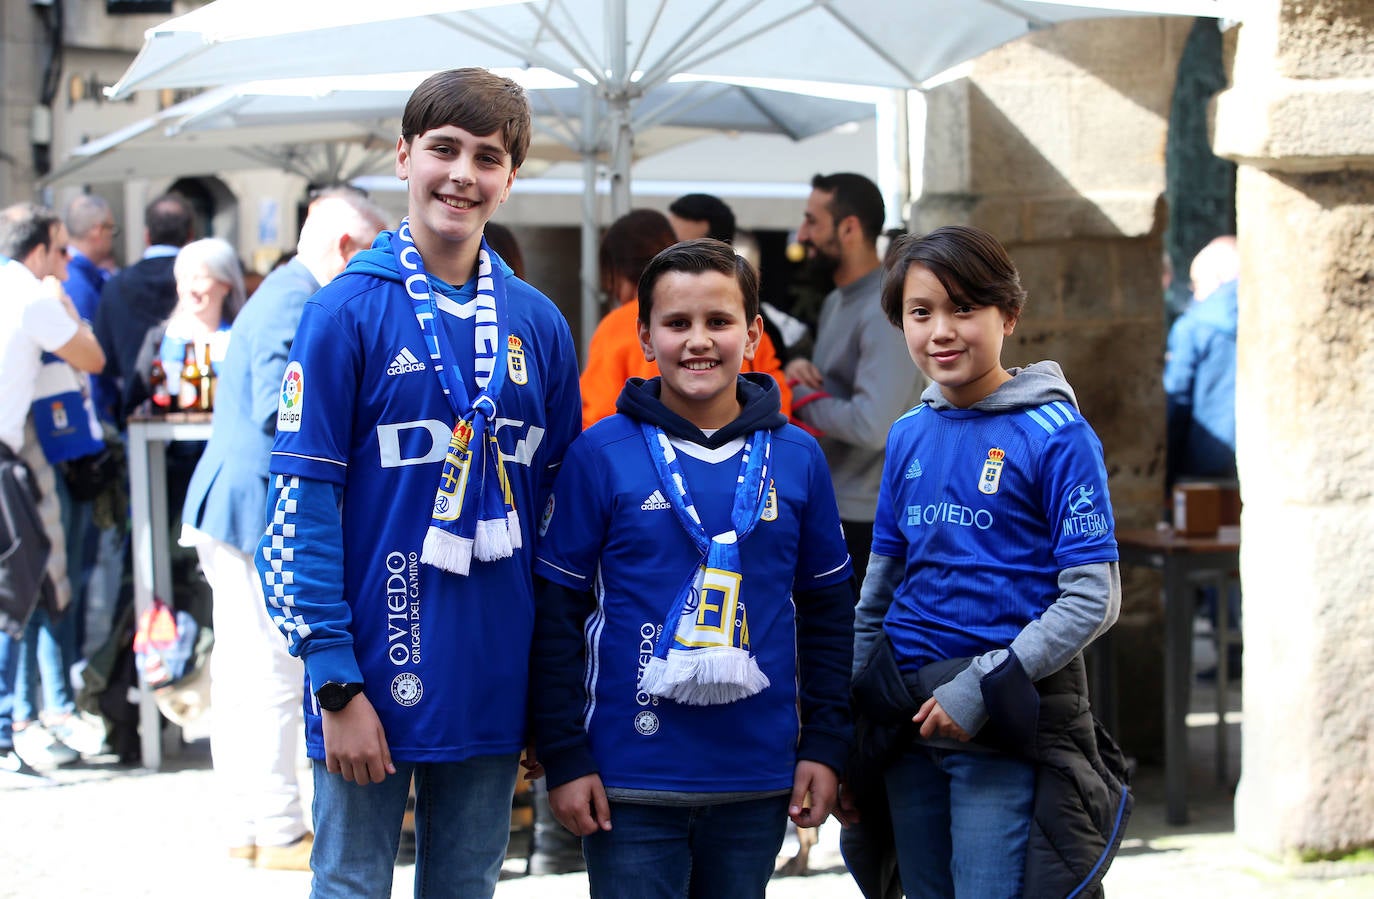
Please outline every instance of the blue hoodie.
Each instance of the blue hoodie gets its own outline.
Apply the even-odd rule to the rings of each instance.
[[[273,476],[268,531],[254,557],[265,588],[269,613],[305,665],[310,691],[306,694],[307,743],[311,758],[324,758],[321,722],[312,692],[325,681],[361,682],[383,725],[393,758],[410,762],[444,762],[517,751],[524,745],[526,680],[533,616],[531,563],[536,524],[565,450],[580,430],[580,399],[575,351],[566,321],[547,298],[506,271],[508,335],[519,340],[525,366],[522,378],[508,378],[498,397],[495,430],[523,531],[523,548],[507,559],[475,564],[463,578],[418,562],[454,420],[390,248],[392,235],[386,231],[346,271],[307,300],[288,361],[270,468]],[[475,279],[457,289],[440,283],[439,326],[449,330],[465,383],[473,384]]]
[[[707,804],[748,795],[790,791],[797,761],[803,759],[842,769],[851,735],[848,705],[848,669],[852,654],[853,579],[829,474],[817,442],[780,415],[777,385],[765,375],[747,374],[739,378],[740,417],[709,436],[661,404],[659,379],[630,378],[617,402],[618,412],[586,430],[570,449],[545,516],[536,562],[538,615],[532,662],[532,715],[538,752],[552,787],[597,771],[611,799],[642,802]],[[756,695],[727,705],[687,706],[638,691],[637,682],[677,588],[701,558],[663,496],[640,430],[641,421],[658,425],[673,442],[703,523],[711,534],[728,528],[744,438],[758,428],[772,431],[773,505],[740,546],[751,650],[772,684]]]
[[[1237,324],[1238,318],[1237,281],[1230,281],[1187,310],[1170,329],[1163,381],[1168,402],[1170,482],[1178,476],[1235,477],[1235,393]]]

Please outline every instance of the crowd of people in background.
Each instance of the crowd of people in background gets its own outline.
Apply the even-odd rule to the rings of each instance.
[[[866,897],[1064,893],[1098,884],[1120,838],[1095,824],[1129,805],[1119,754],[1086,717],[1082,650],[1116,620],[1121,591],[1102,448],[1056,363],[1004,366],[1002,352],[1028,301],[1012,259],[990,234],[966,227],[901,238],[882,257],[883,197],[868,177],[845,172],[815,176],[796,231],[808,274],[826,290],[818,311],[770,322],[756,267],[736,252],[736,216],[721,198],[694,192],[659,210],[634,209],[606,227],[597,257],[606,308],[580,366],[570,327],[555,305],[530,283],[515,235],[494,221],[529,147],[529,108],[518,85],[484,70],[461,69],[427,78],[407,103],[396,154],[409,212],[398,226],[356,189],[326,189],[308,205],[294,255],[250,292],[234,247],[196,234],[188,201],[170,193],[147,205],[142,258],[115,268],[116,220],[100,196],[77,196],[64,215],[26,203],[0,211],[0,499],[14,546],[0,599],[0,773],[29,777],[109,750],[135,764],[139,742],[101,703],[78,705],[78,695],[120,682],[113,662],[131,638],[126,476],[114,464],[91,493],[37,431],[76,431],[89,458],[117,456],[122,433],[159,388],[176,395],[184,360],[202,354],[219,378],[210,441],[169,451],[169,502],[209,593],[211,739],[227,855],[265,869],[313,869],[316,896],[389,894],[403,818],[418,836],[417,891],[440,881],[463,896],[492,895],[507,842],[510,802],[520,767],[535,781],[533,874],[588,869],[592,895],[763,895],[789,820],[804,833],[790,872],[806,870],[807,829],[839,817],[845,858]],[[1236,243],[1228,237],[1205,247],[1192,268],[1195,303],[1170,330],[1168,347],[1170,477],[1235,476]],[[1048,765],[1071,771],[1082,787],[1045,816]],[[313,761],[314,821],[303,807],[296,771],[303,749]],[[50,367],[71,382],[58,426]],[[1047,727],[1074,734],[1074,748],[1044,749]],[[1063,838],[1053,865],[1039,842]]]

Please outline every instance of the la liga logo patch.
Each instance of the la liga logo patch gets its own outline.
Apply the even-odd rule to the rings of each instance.
[[[304,386],[303,369],[299,362],[293,361],[288,365],[283,378],[277,417],[277,431],[299,432],[302,418],[304,395]]]

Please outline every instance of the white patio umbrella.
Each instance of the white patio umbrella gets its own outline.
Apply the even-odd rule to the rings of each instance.
[[[1240,18],[1242,0],[905,0],[895,3],[870,0],[393,0],[388,5],[369,0],[219,0],[146,31],[144,48],[110,94],[117,98],[143,88],[212,85],[252,79],[310,75],[382,73],[402,68],[438,69],[469,65],[493,68],[542,67],[590,86],[583,95],[583,147],[610,146],[612,211],[618,216],[629,208],[634,106],[649,90],[682,73],[711,76],[784,78],[918,89],[924,80],[1030,31],[1073,19],[1139,15],[1199,15]],[[582,271],[584,296],[595,291],[595,208],[584,208]],[[583,168],[588,182],[596,176],[589,151]],[[604,102],[605,128],[597,121]]]
[[[683,72],[711,76],[785,78],[916,89],[928,78],[1030,31],[1074,19],[1157,14],[1239,17],[1242,0],[908,0],[898,3],[845,0],[399,0],[384,5],[356,0],[217,0],[200,9],[148,30],[143,50],[110,93],[115,99],[141,88],[210,85],[253,79],[310,75],[379,73],[404,68],[442,69],[462,64],[497,68],[539,66],[594,86],[605,102],[612,138],[612,207],[618,215],[629,207],[628,171],[633,142],[632,107],[646,91]]]
[[[50,185],[111,181],[135,177],[171,177],[237,169],[270,167],[299,174],[314,183],[339,183],[363,175],[392,171],[400,114],[410,93],[428,71],[363,76],[338,76],[272,80],[217,87],[100,139],[81,146],[44,181]],[[636,158],[648,155],[686,141],[721,131],[784,135],[796,141],[875,114],[872,104],[718,82],[684,80],[665,83],[647,91],[633,110]],[[535,70],[510,73],[525,85],[534,115],[534,137],[525,173],[535,172],[540,162],[583,161],[583,266],[594,270],[597,229],[596,164],[606,155],[605,112],[592,89],[547,72]],[[587,336],[595,328],[596,278],[583,277],[582,327]]]

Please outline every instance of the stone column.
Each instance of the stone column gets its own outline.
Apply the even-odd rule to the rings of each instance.
[[[1215,151],[1240,163],[1237,194],[1239,243],[1242,258],[1237,387],[1238,464],[1244,503],[1242,553],[1245,658],[1242,774],[1236,801],[1236,832],[1247,845],[1275,856],[1308,860],[1335,857],[1374,843],[1374,539],[1374,207],[1374,4],[1368,0],[1250,0],[1239,40],[1231,88],[1217,98]]]
[[[33,112],[38,94],[38,74],[41,66],[40,23],[33,9],[26,3],[0,3],[0,207],[34,199],[34,177],[32,140]]]
[[[1026,38],[979,58],[969,75],[928,92],[924,192],[913,211],[913,232],[961,222],[988,229],[1008,247],[1030,295],[1027,310],[1002,356],[1009,367],[1049,358],[1061,363],[1085,414],[1103,440],[1115,515],[1120,526],[1152,527],[1162,512],[1165,438],[1162,369],[1164,330],[1161,282],[1165,137],[1174,77],[1192,19],[1142,18],[1067,24]],[[1162,617],[1158,576],[1128,570],[1123,613],[1111,639],[1117,663],[1118,738],[1131,754],[1148,761],[1162,757]]]

